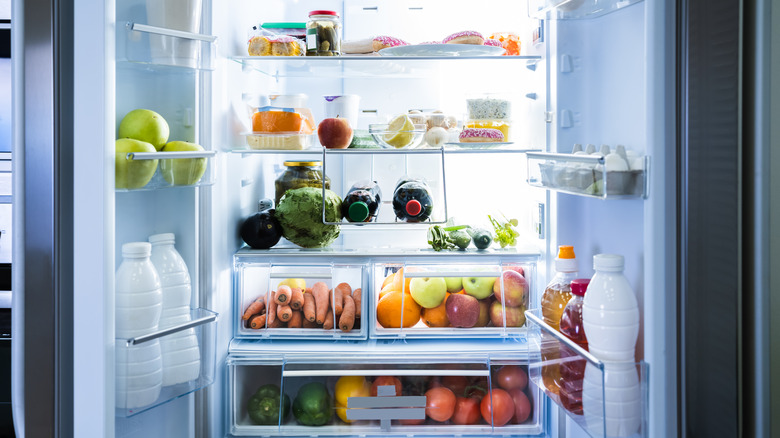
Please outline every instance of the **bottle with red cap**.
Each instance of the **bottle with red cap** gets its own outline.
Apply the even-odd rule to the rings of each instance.
[[[564,309],[560,322],[560,332],[584,349],[588,351],[588,342],[584,331],[582,311],[585,293],[589,283],[590,279],[576,279],[571,282],[571,292],[573,296],[569,301]],[[563,360],[560,366],[560,378],[558,382],[560,399],[564,408],[578,415],[582,415],[582,397],[583,381],[586,364],[585,358],[574,360]],[[574,351],[564,345],[560,345],[560,359],[564,359],[577,355]]]
[[[410,178],[406,177],[401,179],[396,186],[393,198],[393,208],[398,219],[407,222],[422,222],[428,219],[431,215],[433,211],[433,202],[430,189],[426,181],[421,178]]]
[[[344,198],[341,206],[343,215],[349,222],[369,222],[376,218],[381,201],[381,190],[376,181],[361,181],[354,184],[347,193]]]

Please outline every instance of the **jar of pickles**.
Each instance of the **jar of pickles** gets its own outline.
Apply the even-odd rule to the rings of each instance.
[[[339,16],[335,11],[323,10],[317,10],[309,12],[309,20],[306,25],[306,56],[339,56],[341,53],[340,47],[341,39],[341,22]]]
[[[284,164],[287,168],[275,181],[275,205],[279,205],[280,200],[286,191],[304,187],[323,187],[323,181],[326,189],[330,189],[330,179],[322,173],[322,161],[285,161]]]

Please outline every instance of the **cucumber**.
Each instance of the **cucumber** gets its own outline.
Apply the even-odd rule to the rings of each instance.
[[[466,249],[470,244],[472,239],[470,235],[466,231],[460,230],[456,230],[449,233],[450,239],[461,249]]]
[[[474,241],[474,245],[479,249],[487,249],[492,242],[492,234],[487,230],[479,228],[471,228],[466,230]]]

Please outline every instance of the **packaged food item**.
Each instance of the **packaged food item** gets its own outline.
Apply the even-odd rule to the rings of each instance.
[[[284,164],[287,168],[275,181],[275,204],[279,206],[279,201],[286,191],[304,187],[317,187],[321,188],[324,184],[326,189],[330,189],[330,179],[322,173],[322,161],[285,161]]]
[[[342,53],[347,54],[367,54],[377,52],[385,48],[407,45],[410,44],[405,41],[400,39],[388,36],[376,36],[358,40],[342,41],[341,45]]]
[[[511,127],[511,120],[495,119],[470,119],[465,122],[465,128],[486,129],[496,129],[502,132],[504,137],[504,141],[508,141],[510,139]]]
[[[467,111],[469,120],[488,119],[498,119],[505,120],[511,118],[511,105],[508,100],[500,98],[495,98],[490,95],[485,97],[473,98],[467,99]]]
[[[267,22],[261,24],[261,29],[277,34],[290,36],[304,42],[306,38],[306,22]]]
[[[248,52],[250,56],[299,56],[303,55],[302,43],[297,39],[293,37],[285,35],[258,35],[250,38],[248,42]]]
[[[486,45],[488,41],[497,41],[505,50],[504,56],[516,56],[520,55],[521,45],[520,38],[516,33],[508,32],[498,32],[490,35],[486,41]]]
[[[341,22],[339,16],[335,11],[323,10],[317,10],[309,12],[309,20],[306,25],[306,56],[337,56],[341,55]]]
[[[500,130],[489,128],[465,128],[459,135],[460,142],[470,142],[474,143],[487,142],[502,142],[505,140],[504,135]]]
[[[406,177],[399,180],[394,191],[393,202],[393,208],[398,219],[407,222],[422,222],[428,219],[431,215],[433,211],[433,198],[429,187],[426,181],[421,178],[410,178]]]
[[[361,181],[354,184],[343,198],[342,205],[342,214],[349,222],[369,222],[376,218],[381,201],[381,190],[376,181]]]
[[[247,144],[253,149],[301,150],[309,147],[311,143],[311,135],[314,129],[314,121],[310,110],[306,108],[284,108],[267,106],[258,109],[252,116],[252,133],[247,135]]]
[[[564,308],[571,298],[571,283],[577,276],[577,264],[573,247],[566,245],[561,245],[555,263],[556,274],[546,287],[541,297],[541,311],[544,322],[556,330],[560,331],[559,325]],[[559,391],[557,383],[560,379],[560,369],[558,364],[542,366],[542,377],[545,388],[558,395]],[[541,351],[543,361],[558,359],[560,355],[558,341],[548,335],[543,335]]]
[[[571,282],[571,291],[574,296],[569,301],[564,309],[560,323],[560,332],[587,351],[588,344],[584,329],[582,313],[583,299],[590,281],[589,279],[576,279]],[[560,366],[560,379],[558,383],[560,399],[564,408],[577,415],[582,415],[582,389],[586,363],[585,359],[571,359],[563,361]],[[572,350],[564,345],[560,346],[560,357],[565,358],[577,355]]]

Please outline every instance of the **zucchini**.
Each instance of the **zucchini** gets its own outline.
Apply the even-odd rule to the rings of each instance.
[[[487,249],[491,245],[493,237],[490,231],[484,229],[478,228],[470,228],[466,230],[471,237],[473,241],[475,246],[479,249]]]

